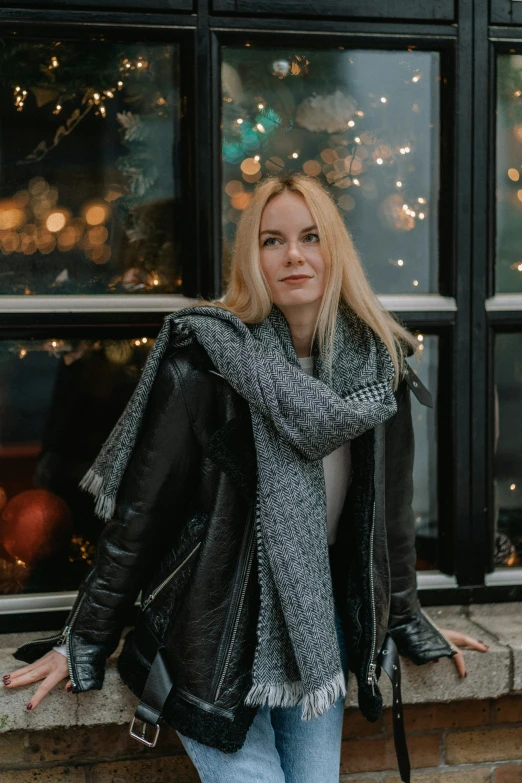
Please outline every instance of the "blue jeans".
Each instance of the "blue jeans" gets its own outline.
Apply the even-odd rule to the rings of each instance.
[[[278,708],[260,707],[249,730],[244,744],[240,750],[234,753],[225,753],[177,733],[187,753],[196,767],[202,783],[338,783],[339,777],[341,742],[345,699],[341,697],[326,713],[309,721],[301,720],[301,706],[289,708]],[[339,618],[336,613],[336,624],[343,668],[348,677],[346,651]]]

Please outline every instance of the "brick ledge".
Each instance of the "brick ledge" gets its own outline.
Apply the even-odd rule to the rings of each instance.
[[[459,677],[453,662],[448,659],[418,667],[405,659],[402,666],[403,700],[405,704],[447,702],[475,699],[497,698],[509,694],[522,692],[522,603],[476,605],[469,607],[431,607],[426,611],[439,627],[458,630],[479,639],[490,646],[487,654],[469,650],[464,651],[468,675],[464,680]],[[130,721],[138,701],[120,680],[115,664],[119,648],[108,662],[104,689],[76,695],[66,693],[62,686],[50,693],[36,710],[28,712],[25,707],[36,686],[30,686],[2,693],[0,705],[0,733],[22,729],[39,730],[59,727],[121,724]],[[27,633],[0,635],[0,670],[3,674],[25,664],[12,659],[12,653],[20,644],[44,634]],[[351,676],[346,706],[357,706],[355,679]],[[391,688],[384,674],[380,680],[386,707],[390,705]]]

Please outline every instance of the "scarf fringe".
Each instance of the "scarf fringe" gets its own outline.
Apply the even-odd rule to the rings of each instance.
[[[95,511],[96,515],[108,522],[113,516],[115,508],[115,503],[114,499],[102,493],[100,494],[104,480],[102,476],[97,473],[92,468],[87,471],[78,486],[91,494],[96,498]]]
[[[321,715],[325,712],[341,697],[346,695],[346,684],[344,675],[341,670],[331,681],[309,693],[303,693],[302,681],[274,684],[254,684],[246,696],[244,702],[246,706],[267,705],[271,707],[292,707],[302,704],[302,720],[308,720]]]

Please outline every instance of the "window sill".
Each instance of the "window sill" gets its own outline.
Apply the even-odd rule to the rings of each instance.
[[[431,607],[425,610],[439,627],[460,631],[479,639],[489,645],[488,654],[470,650],[464,651],[468,677],[461,680],[452,661],[448,659],[418,667],[403,658],[402,675],[403,700],[405,704],[444,702],[492,698],[522,691],[522,603],[476,605],[467,607]],[[36,710],[29,712],[24,708],[37,686],[24,687],[3,695],[0,711],[0,732],[28,729],[40,730],[63,726],[88,726],[129,723],[138,701],[120,680],[115,664],[120,647],[108,662],[104,689],[77,695],[67,693],[63,687],[52,692]],[[23,664],[12,659],[12,653],[21,643],[45,634],[26,633],[0,635],[0,670],[4,674]],[[391,688],[383,674],[381,682],[385,706],[391,706]],[[357,706],[355,679],[352,675],[347,700],[347,706]]]

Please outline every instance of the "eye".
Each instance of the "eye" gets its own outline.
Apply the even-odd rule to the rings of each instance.
[[[313,237],[317,240],[319,240],[318,234],[314,233],[310,233],[305,236],[305,240],[309,237]]]
[[[277,241],[276,237],[269,237],[265,239],[263,243],[263,246],[266,246],[269,241],[272,240]]]

